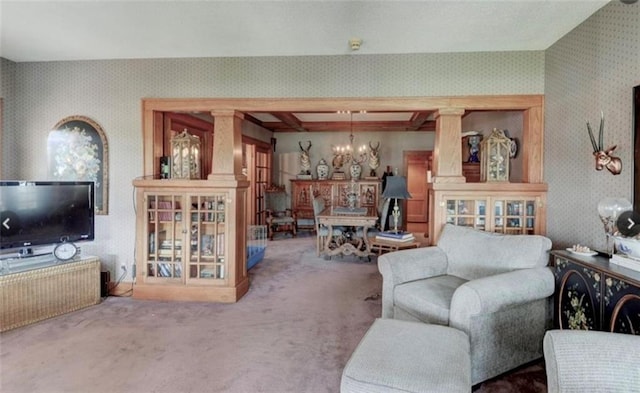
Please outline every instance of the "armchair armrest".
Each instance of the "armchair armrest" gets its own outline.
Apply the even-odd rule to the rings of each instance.
[[[448,263],[446,254],[439,247],[434,246],[430,247],[402,250],[385,254],[378,257],[378,268],[383,278],[382,289],[382,318],[390,318],[393,316],[393,292],[395,286],[403,283],[435,276],[446,274]]]
[[[431,247],[419,248],[396,251],[382,255],[378,258],[378,267],[384,281],[388,281],[394,285],[431,277],[439,275],[446,274],[448,262],[446,254],[438,247],[433,246]]]
[[[591,331],[561,330],[549,330],[545,335],[543,343],[548,389],[549,393],[566,392],[640,392],[640,365],[638,365],[637,355],[640,351],[640,337],[626,334]]]
[[[540,267],[536,268],[522,269],[486,277],[469,281],[458,288],[452,297],[450,312],[450,325],[464,329],[469,328],[470,320],[474,316],[496,312],[506,308],[546,298],[554,294],[554,276],[549,267]]]

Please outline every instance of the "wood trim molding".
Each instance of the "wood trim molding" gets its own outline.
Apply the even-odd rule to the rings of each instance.
[[[389,111],[437,111],[441,124],[436,127],[436,140],[434,148],[434,163],[433,174],[434,178],[440,177],[442,182],[455,183],[464,181],[461,162],[452,165],[452,157],[461,157],[461,148],[459,140],[461,118],[465,111],[478,110],[503,110],[507,111],[520,110],[524,111],[523,131],[523,182],[539,183],[543,177],[543,131],[544,95],[505,95],[501,96],[415,97],[341,98],[166,98],[142,98],[143,120],[144,176],[152,176],[154,172],[154,143],[153,132],[155,112],[187,112],[194,111],[209,112],[216,116],[227,114],[241,114],[245,112],[285,112],[304,111],[315,112],[344,110]],[[224,167],[223,172],[228,176],[238,175],[241,164],[241,149],[237,161],[234,155],[226,165],[232,165],[234,169]],[[220,150],[214,148],[214,164],[223,163],[220,159],[215,157]],[[438,161],[438,157],[449,156],[448,163]],[[234,151],[236,147],[235,141],[233,147]]]

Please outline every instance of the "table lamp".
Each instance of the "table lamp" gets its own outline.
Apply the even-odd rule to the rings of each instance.
[[[394,205],[392,214],[394,223],[394,227],[393,231],[398,234],[398,222],[400,215],[400,211],[397,199],[405,199],[412,198],[407,189],[406,178],[401,176],[388,176],[386,179],[386,185],[382,195],[383,198],[394,198]]]

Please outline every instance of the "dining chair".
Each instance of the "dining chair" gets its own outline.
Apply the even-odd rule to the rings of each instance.
[[[316,238],[317,254],[319,257],[322,251],[323,251],[327,236],[342,236],[343,232],[341,228],[337,227],[333,227],[331,235],[329,232],[329,228],[319,223],[318,215],[325,209],[326,205],[324,198],[319,195],[312,200],[314,214],[314,218],[316,227]]]
[[[296,219],[295,214],[287,205],[287,195],[284,187],[272,187],[265,190],[264,196],[265,202],[266,220],[268,231],[268,238],[273,241],[274,232],[286,232],[291,233],[294,238],[296,235]]]
[[[367,237],[370,238],[374,237],[380,232],[384,231],[388,215],[390,203],[391,198],[384,198],[383,200],[382,198],[378,207],[378,221],[375,227],[367,228]],[[358,237],[363,237],[363,227],[358,227],[356,233]]]

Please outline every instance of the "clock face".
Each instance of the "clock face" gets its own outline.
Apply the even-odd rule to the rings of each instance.
[[[77,251],[77,247],[72,243],[66,242],[57,245],[53,251],[54,256],[59,260],[67,260],[71,259],[76,255]]]

